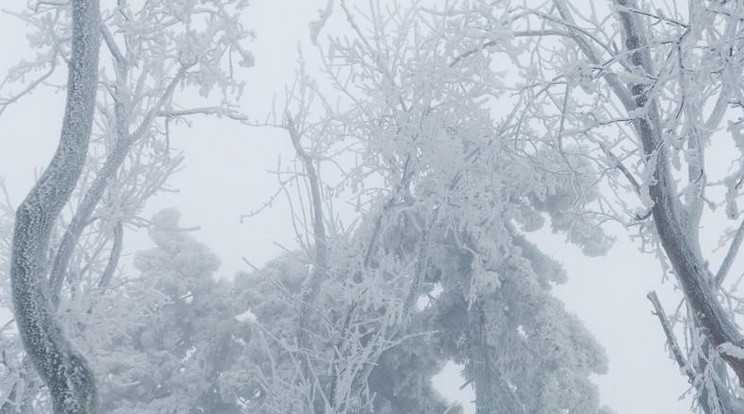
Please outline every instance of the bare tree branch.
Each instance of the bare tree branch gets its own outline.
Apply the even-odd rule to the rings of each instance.
[[[744,239],[744,220],[742,222],[737,230],[721,266],[715,276],[715,285],[720,287],[725,279],[735,259],[740,248],[741,244]]]

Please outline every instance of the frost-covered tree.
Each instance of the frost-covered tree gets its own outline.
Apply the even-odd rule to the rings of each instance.
[[[256,272],[239,274],[235,281],[236,294],[245,310],[241,317],[243,328],[236,331],[245,346],[246,352],[240,361],[244,378],[251,378],[252,389],[248,410],[255,413],[292,412],[426,413],[447,411],[448,406],[433,386],[431,380],[441,369],[445,360],[431,339],[430,322],[434,316],[431,310],[416,311],[410,326],[393,341],[385,341],[387,347],[379,352],[376,348],[382,319],[389,317],[381,296],[392,294],[381,289],[359,298],[356,286],[339,274],[321,283],[317,297],[304,320],[304,328],[310,333],[304,350],[296,346],[296,330],[303,289],[312,276],[311,262],[301,251],[283,255]],[[312,377],[308,378],[300,363],[303,357],[308,357]],[[377,299],[377,307],[365,301]],[[453,406],[449,412],[456,413],[460,410]],[[336,270],[334,266],[329,269],[333,275]]]
[[[59,412],[94,412],[99,393],[102,411],[156,413],[456,413],[432,387],[431,379],[449,359],[461,363],[465,380],[475,388],[477,413],[605,413],[590,377],[607,369],[602,348],[550,292],[566,278],[559,265],[530,242],[530,233],[548,226],[591,255],[603,254],[613,241],[602,229],[611,220],[636,229],[644,248],[656,253],[676,279],[685,299],[678,313],[668,318],[655,294],[650,296],[674,357],[697,394],[697,407],[707,414],[743,411],[744,339],[737,324],[742,305],[728,276],[744,235],[744,224],[721,238],[730,245],[716,272],[699,230],[704,213],[737,219],[742,173],[740,60],[744,11],[742,1],[699,1],[675,8],[662,1],[594,3],[587,13],[572,1],[455,0],[441,4],[331,1],[311,28],[322,70],[316,83],[303,71],[276,126],[286,129],[297,156],[292,168],[277,172],[283,190],[297,190],[292,216],[300,248],[232,281],[216,280],[217,259],[178,224],[178,213],[168,209],[148,221],[138,216],[147,199],[161,189],[182,158],[170,150],[172,124],[197,114],[244,119],[233,105],[243,89],[232,65],[251,66],[252,58],[243,45],[252,36],[239,23],[246,1],[194,0],[118,1],[97,12],[93,1],[40,2],[18,16],[39,30],[29,37],[39,54],[13,69],[5,83],[0,112],[31,92],[55,82],[59,66],[69,68],[67,112],[59,151],[15,216],[15,240],[0,244],[9,261],[0,274],[12,280],[16,322],[27,353],[11,328],[0,332],[3,347],[0,413]],[[148,226],[156,247],[136,256],[137,275],[118,271],[126,226]],[[335,211],[339,200],[355,202],[357,221],[344,225]],[[733,167],[726,171],[711,164],[709,147],[721,145]],[[724,121],[733,140],[713,140]],[[90,34],[101,32],[101,65],[93,59],[99,52]],[[203,106],[178,105],[198,94]],[[32,367],[51,391],[49,401]],[[9,305],[9,292],[0,290],[0,303]],[[325,33],[337,24],[344,32]]]
[[[496,70],[506,71],[501,84],[513,91],[514,109],[506,127],[517,151],[534,160],[542,159],[540,148],[549,147],[566,157],[552,172],[569,177],[576,176],[576,156],[584,159],[602,173],[592,186],[600,189],[603,197],[585,205],[583,215],[620,223],[636,231],[644,250],[655,252],[682,292],[684,307],[668,319],[655,295],[651,295],[675,360],[697,394],[697,407],[705,413],[738,413],[744,409],[741,390],[744,380],[743,337],[740,327],[741,300],[734,291],[738,282],[726,281],[744,235],[744,226],[734,230],[720,230],[720,245],[728,250],[720,259],[713,256],[714,245],[704,244],[701,229],[718,230],[722,221],[739,219],[738,201],[742,179],[741,143],[742,5],[741,1],[710,1],[678,2],[618,0],[610,2],[555,0],[540,3],[507,0],[495,2],[455,2],[435,10],[469,46],[455,53],[457,64],[480,65],[483,58]],[[590,187],[576,183],[575,201],[581,203]],[[680,345],[676,337],[682,333],[686,341]]]
[[[432,302],[436,311],[440,344],[449,357],[465,366],[464,377],[476,385],[476,408],[478,413],[561,412],[595,414],[609,412],[606,408],[600,409],[596,387],[589,379],[590,374],[605,373],[607,363],[603,351],[579,320],[564,309],[563,304],[550,293],[551,285],[565,281],[565,275],[561,267],[518,234],[513,234],[501,243],[500,258],[490,258],[485,266],[474,263],[477,256],[466,246],[458,246],[451,236],[448,243],[441,243],[441,253],[433,256],[443,292]]]
[[[443,412],[449,409],[430,381],[446,361],[431,338],[432,309],[419,313],[401,342],[383,350],[376,365],[368,365],[363,352],[342,353],[344,346],[355,344],[362,350],[366,349],[358,337],[333,330],[330,321],[323,319],[349,315],[348,307],[342,298],[355,292],[341,276],[322,284],[315,306],[324,312],[313,311],[305,321],[309,339],[306,352],[311,354],[316,379],[303,378],[295,343],[303,286],[312,277],[311,261],[300,252],[284,255],[251,274],[240,274],[231,282],[213,278],[219,262],[213,254],[178,223],[178,213],[171,209],[155,214],[149,233],[156,247],[136,254],[135,263],[141,274],[127,279],[126,285],[110,290],[93,305],[92,313],[97,317],[84,332],[84,340],[101,351],[96,362],[108,375],[101,387],[102,410],[109,412],[170,413],[174,410],[187,413],[213,412],[228,413],[307,412],[309,393],[316,386],[326,393],[335,379],[345,377],[334,373],[332,368],[360,373],[357,367],[370,368],[368,386],[360,376],[348,391],[350,400],[359,399],[362,393],[369,400],[361,413]],[[349,319],[349,329],[357,329],[356,324],[376,325],[375,319],[385,315],[384,310],[369,309]],[[317,412],[327,412],[321,404]],[[374,296],[386,294],[380,289]],[[452,406],[450,413],[459,412]]]
[[[167,177],[180,166],[182,157],[170,148],[172,126],[196,115],[225,116],[240,119],[234,106],[242,91],[242,82],[234,76],[237,66],[246,67],[252,65],[252,56],[244,48],[252,35],[242,27],[239,18],[248,5],[245,1],[169,1],[141,3],[122,1],[105,5],[96,15],[102,39],[101,57],[93,92],[95,109],[90,148],[76,154],[82,157],[80,179],[72,189],[68,206],[53,223],[49,248],[50,261],[43,271],[44,295],[51,300],[65,331],[77,338],[95,318],[93,304],[109,289],[124,282],[118,268],[127,226],[144,227],[149,223],[138,216],[148,198],[164,188]],[[58,80],[58,73],[71,62],[71,2],[39,2],[14,15],[26,22],[33,31],[28,38],[36,55],[12,68],[3,85],[0,113],[10,105],[21,103],[24,96],[42,88],[71,86]],[[12,379],[2,391],[2,412],[29,411],[32,406],[42,410],[47,403],[17,341],[10,330],[4,333],[8,341],[4,361]],[[0,302],[9,307],[9,293],[2,291]],[[197,106],[182,106],[185,97]]]
[[[67,98],[59,146],[48,167],[16,211],[10,268],[14,315],[27,355],[50,391],[55,414],[91,414],[97,412],[98,400],[95,377],[86,358],[73,346],[61,325],[49,296],[47,280],[47,256],[55,221],[72,194],[83,169],[90,139],[97,86],[99,33],[99,8],[97,0],[73,0],[72,5],[72,41],[67,89]]]
[[[227,282],[216,280],[213,274],[220,266],[217,257],[190,234],[190,230],[179,227],[179,214],[175,209],[160,211],[152,218],[149,234],[156,247],[136,254],[135,266],[142,273],[129,279],[127,286],[112,290],[92,308],[101,321],[121,320],[117,326],[106,326],[99,321],[86,331],[86,340],[103,350],[98,362],[109,378],[101,386],[102,410],[112,413],[227,413],[242,413],[239,399],[247,387],[234,384],[239,390],[226,391],[225,379],[241,357],[242,348],[235,336],[239,323],[235,318],[238,305]]]
[[[540,159],[525,156],[505,132],[509,124],[496,122],[490,110],[501,92],[486,57],[474,56],[466,63],[459,56],[480,44],[457,35],[447,18],[415,6],[390,9],[375,1],[360,10],[342,1],[336,17],[347,22],[348,36],[317,37],[325,70],[317,83],[301,73],[298,86],[290,96],[289,108],[283,122],[295,144],[303,176],[310,181],[340,172],[337,182],[322,181],[325,191],[318,196],[311,189],[302,205],[325,206],[321,215],[327,264],[320,280],[311,279],[306,287],[318,286],[316,295],[288,294],[286,300],[301,300],[296,307],[328,326],[325,330],[341,334],[337,347],[346,351],[354,345],[363,352],[346,353],[328,369],[309,369],[311,380],[292,394],[298,396],[294,406],[277,408],[288,412],[315,398],[314,412],[334,412],[333,399],[351,364],[384,362],[384,354],[363,351],[371,342],[350,343],[343,335],[357,321],[354,334],[394,349],[403,346],[410,326],[419,326],[431,336],[431,355],[455,359],[466,366],[465,377],[476,387],[478,413],[547,412],[604,413],[589,375],[605,370],[604,353],[581,324],[550,294],[550,285],[561,280],[559,267],[525,240],[523,233],[543,228],[549,216],[554,230],[563,232],[590,255],[605,252],[611,241],[598,226],[601,220],[581,212],[598,197],[590,187],[598,172],[581,157],[565,154],[547,145],[536,146]],[[317,346],[295,347],[291,336],[275,339],[299,367],[289,371],[303,373],[303,357],[328,363],[318,350],[334,343],[323,330],[313,329],[308,342]],[[351,197],[356,203],[362,221],[346,228],[328,214],[339,197]],[[372,376],[352,377],[361,402],[372,387]],[[322,294],[327,290],[347,306],[346,313],[330,310]],[[317,250],[311,247],[306,251],[313,273],[317,270]],[[568,157],[575,167],[573,174],[556,174]],[[302,212],[311,219],[298,223],[298,229],[319,223],[315,215]],[[330,387],[315,379],[335,371],[343,374],[329,380]],[[382,323],[366,322],[376,311],[385,315]],[[319,232],[311,232],[307,245],[319,245]],[[416,304],[429,295],[431,304],[421,312]],[[351,168],[338,167],[345,155],[352,159]],[[335,90],[326,94],[319,89],[327,80]],[[320,102],[319,116],[313,119],[312,102]],[[282,171],[283,185],[287,185],[292,171]],[[282,390],[290,381],[269,388]],[[586,188],[579,201],[576,192]],[[341,277],[343,290],[335,287]],[[337,155],[329,163],[327,154]],[[567,386],[574,394],[565,396]]]

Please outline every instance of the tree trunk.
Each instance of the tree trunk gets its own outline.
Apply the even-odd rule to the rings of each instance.
[[[697,247],[698,240],[691,233],[685,231],[687,218],[677,198],[677,192],[670,172],[666,144],[663,140],[661,122],[655,97],[649,95],[650,84],[642,83],[634,83],[629,86],[635,107],[628,110],[641,110],[644,115],[636,119],[634,124],[642,144],[647,163],[655,166],[652,180],[648,187],[650,197],[654,203],[652,210],[653,219],[663,248],[683,289],[685,296],[696,318],[714,349],[724,344],[741,347],[744,342],[744,338],[716,298],[713,287],[713,277],[707,269]],[[627,10],[636,8],[633,0],[615,0],[618,7],[618,15],[625,38],[626,49],[630,54],[630,64],[650,79],[655,77],[650,51],[640,16]],[[732,355],[723,355],[725,359],[742,384],[744,384],[744,361]]]
[[[17,210],[11,258],[11,279],[15,317],[26,352],[50,391],[55,414],[91,414],[97,411],[97,396],[94,376],[85,358],[74,349],[62,330],[51,304],[46,276],[49,245],[54,222],[70,196],[82,171],[86,159],[96,98],[99,43],[99,0],[72,0],[72,50],[69,65],[67,100],[59,145],[48,167]]]
[[[469,337],[470,335],[469,353],[471,377],[475,386],[476,402],[475,400],[476,414],[522,413],[523,411],[511,390],[501,384],[502,378],[493,368],[491,349],[487,339],[488,335],[487,321],[481,302],[472,303],[468,311]],[[507,395],[513,398],[505,398]],[[497,398],[500,394],[502,398]]]

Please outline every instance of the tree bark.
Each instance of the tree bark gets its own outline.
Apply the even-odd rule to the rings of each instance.
[[[50,391],[55,414],[91,414],[97,412],[97,395],[94,375],[85,358],[73,348],[56,317],[50,298],[46,276],[48,251],[54,222],[71,195],[81,173],[86,159],[96,98],[99,43],[99,0],[72,0],[72,49],[69,65],[67,99],[59,145],[49,165],[17,210],[11,258],[11,280],[15,318],[27,354]]]
[[[489,345],[487,341],[486,322],[480,303],[473,303],[468,311],[468,321],[471,339],[470,350],[470,362],[475,389],[476,398],[475,402],[476,414],[494,414],[499,412],[501,408],[495,403],[496,389],[494,383],[497,379],[497,375],[492,370]],[[507,407],[500,407],[504,410]]]

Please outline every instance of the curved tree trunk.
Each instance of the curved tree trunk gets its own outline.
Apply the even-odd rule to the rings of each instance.
[[[87,154],[96,96],[99,41],[99,0],[72,0],[72,52],[69,64],[67,99],[60,141],[57,151],[38,182],[17,210],[11,258],[11,279],[15,317],[26,352],[50,391],[55,414],[89,414],[97,412],[97,400],[95,379],[84,357],[73,349],[56,318],[49,296],[49,288],[46,281],[47,260],[50,238],[55,220],[68,200],[82,171]]]

